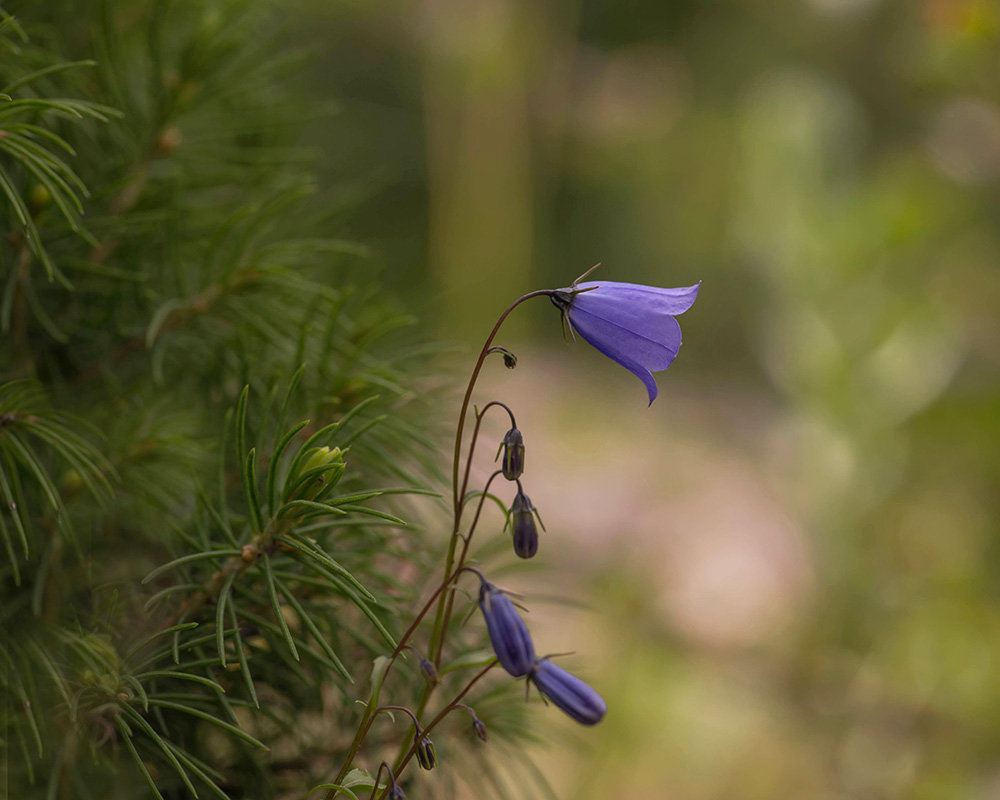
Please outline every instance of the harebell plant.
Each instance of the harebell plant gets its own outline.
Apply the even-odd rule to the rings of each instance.
[[[486,338],[472,371],[457,418],[452,468],[452,526],[440,582],[422,606],[390,655],[376,659],[372,688],[346,760],[326,797],[333,800],[349,774],[378,713],[396,710],[410,717],[414,735],[405,739],[393,765],[382,763],[390,781],[380,786],[377,775],[371,786],[371,798],[403,797],[398,780],[413,759],[426,771],[438,765],[430,734],[443,719],[458,708],[472,716],[475,735],[486,742],[486,728],[472,708],[460,701],[497,664],[513,678],[525,678],[545,699],[582,725],[594,725],[603,718],[608,708],[599,694],[583,681],[550,661],[551,656],[539,657],[527,627],[510,597],[467,562],[470,543],[491,484],[498,476],[516,485],[517,490],[507,512],[515,554],[529,559],[539,550],[538,513],[522,486],[526,473],[526,442],[510,407],[494,399],[472,413],[472,433],[465,437],[471,401],[479,374],[491,353],[501,355],[507,368],[516,367],[517,357],[508,349],[493,343],[501,327],[513,310],[531,298],[546,297],[561,311],[564,329],[574,338],[577,333],[590,345],[637,376],[644,384],[651,405],[658,392],[652,373],[667,369],[678,354],[682,333],[675,317],[692,307],[701,284],[680,288],[662,288],[611,281],[582,281],[589,271],[567,288],[532,291],[520,297],[504,310]],[[466,573],[479,578],[478,602],[495,658],[473,666],[481,667],[453,697],[437,701],[433,717],[427,712],[440,685],[437,676],[446,665],[443,659],[452,620],[458,583]],[[469,492],[470,473],[483,418],[493,408],[505,411],[511,426],[496,450],[501,468],[492,473],[482,490]],[[399,656],[408,648],[418,654],[421,671],[426,680],[415,708],[379,705],[380,693]],[[470,520],[466,523],[467,504],[478,499]],[[426,636],[422,651],[416,639]],[[462,454],[467,440],[468,451],[463,461]]]

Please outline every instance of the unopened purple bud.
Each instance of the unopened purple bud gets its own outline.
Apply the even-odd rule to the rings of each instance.
[[[535,652],[529,632],[516,610],[511,600],[493,584],[483,580],[480,588],[479,604],[483,614],[492,646],[500,664],[511,676],[518,677],[527,675],[534,666]]]
[[[529,497],[520,490],[515,497],[510,509],[514,548],[515,554],[524,559],[532,558],[537,552],[538,548],[538,534],[534,515],[535,509]]]
[[[477,717],[473,719],[472,723],[475,734],[481,741],[486,742],[488,738],[487,729],[484,723]]]
[[[535,683],[542,695],[576,721],[586,725],[594,725],[602,719],[607,709],[605,700],[583,681],[546,659],[539,659],[528,679]]]
[[[425,770],[432,770],[436,765],[436,757],[434,745],[430,738],[425,735],[421,732],[418,732],[415,737],[416,749],[415,753],[419,766]]]
[[[402,788],[396,784],[391,785],[388,796],[389,800],[406,800],[406,795]]]
[[[439,683],[439,676],[436,668],[432,662],[422,656],[419,660],[419,664],[420,668],[430,685],[435,686]]]
[[[502,463],[502,475],[509,481],[515,481],[523,474],[525,451],[522,434],[517,428],[512,428],[506,434],[502,443],[503,456]]]

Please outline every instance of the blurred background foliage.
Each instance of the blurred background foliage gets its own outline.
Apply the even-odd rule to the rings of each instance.
[[[566,663],[605,695],[611,711],[600,727],[580,732],[550,713],[531,716],[555,745],[531,749],[559,797],[651,796],[676,798],[875,797],[1000,797],[1000,507],[1000,232],[994,211],[1000,192],[1000,10],[992,0],[808,0],[689,2],[573,0],[293,0],[262,23],[296,58],[282,79],[247,82],[258,40],[191,12],[200,4],[119,2],[121,27],[135,32],[150,23],[150,9],[168,8],[198,28],[185,58],[226,49],[238,55],[197,109],[186,104],[183,85],[143,95],[144,71],[131,71],[116,95],[80,94],[124,111],[125,138],[94,122],[72,163],[96,198],[86,221],[100,244],[105,217],[131,168],[168,201],[181,189],[201,191],[197,209],[215,208],[224,192],[235,213],[262,163],[281,164],[281,190],[301,185],[300,155],[318,151],[311,216],[284,214],[271,231],[322,230],[367,248],[367,260],[337,267],[376,291],[358,296],[355,314],[378,321],[389,303],[417,317],[423,337],[463,343],[461,359],[404,365],[375,382],[437,387],[441,373],[463,376],[491,318],[521,292],[566,284],[598,260],[598,277],[671,286],[704,281],[699,302],[681,320],[686,344],[648,411],[639,382],[585,347],[561,342],[554,309],[521,308],[501,340],[521,356],[516,372],[491,371],[481,393],[513,404],[528,448],[526,488],[548,525],[537,560],[506,580],[529,595],[532,631],[542,650],[577,652]],[[194,296],[218,278],[209,270],[202,282],[149,292],[97,287],[72,307],[97,342],[116,326],[144,344],[167,379],[220,387],[210,406],[144,415],[183,456],[209,470],[196,433],[219,421],[260,352],[251,326],[234,325],[236,342],[189,333],[167,299]],[[140,256],[181,246],[199,251],[196,213],[165,218],[139,200],[118,270]],[[63,58],[94,58],[88,81],[111,64],[99,41],[65,22],[93,4],[64,2],[36,22],[32,42],[61,39]],[[233,312],[279,325],[302,310],[278,291]],[[252,159],[214,146],[222,125],[243,144],[268,145],[271,126],[283,127],[285,150],[254,146]],[[68,350],[50,330],[31,360],[62,376]],[[245,88],[252,103],[234,110],[230,95]],[[107,409],[110,440],[126,421]],[[216,4],[227,16],[252,4],[235,2]],[[187,482],[165,490],[176,499],[194,491]],[[423,409],[419,426],[448,415]],[[27,13],[35,3],[6,3],[7,11]],[[319,270],[320,284],[344,279]]]

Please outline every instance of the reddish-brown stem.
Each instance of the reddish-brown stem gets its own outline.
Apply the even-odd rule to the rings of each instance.
[[[453,492],[453,526],[445,563],[445,575],[451,574],[454,567],[455,553],[461,521],[462,503],[459,480],[459,466],[465,422],[473,390],[492,343],[502,324],[513,310],[519,305],[529,299],[540,296],[551,296],[554,290],[539,290],[525,294],[517,299],[501,314],[486,340],[471,374],[460,410],[457,426],[453,456],[452,482]],[[429,649],[434,664],[439,667],[444,636],[444,620],[446,604],[439,600]]]
[[[423,729],[423,735],[427,735],[453,710],[458,706],[460,702],[479,680],[487,674],[498,662],[494,659],[478,673],[471,680],[454,699],[445,706]],[[417,743],[415,742],[399,760],[394,771],[397,776],[401,773],[416,752]]]

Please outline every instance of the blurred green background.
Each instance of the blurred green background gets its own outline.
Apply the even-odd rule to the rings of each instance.
[[[406,298],[429,336],[461,344],[452,368],[459,382],[498,312],[524,291],[565,285],[598,260],[604,278],[676,287],[704,280],[699,301],[681,320],[686,343],[649,410],[639,381],[583,344],[563,343],[556,312],[543,301],[519,310],[500,339],[522,358],[515,373],[492,367],[478,396],[511,402],[528,445],[526,487],[548,526],[537,562],[507,581],[527,594],[539,651],[577,651],[563,662],[605,694],[611,711],[600,727],[584,731],[544,713],[550,741],[536,756],[560,797],[776,798],[1000,797],[1000,335],[1000,183],[1000,6],[985,0],[723,0],[719,2],[470,0],[297,0],[286,8],[291,40],[313,51],[303,90],[340,108],[302,133],[322,154],[323,183],[345,193],[350,235],[372,245],[388,291]]]
[[[639,381],[586,346],[562,341],[556,312],[544,300],[519,310],[500,339],[522,358],[513,374],[494,366],[477,397],[511,402],[528,445],[526,488],[547,524],[538,561],[508,581],[528,594],[536,644],[541,652],[577,651],[563,662],[605,694],[611,711],[600,727],[581,731],[544,713],[552,745],[536,753],[560,798],[1000,797],[1000,330],[1000,105],[1000,6],[985,0],[730,0],[721,2],[469,0],[368,0],[333,4],[300,0],[289,9],[293,34],[316,50],[308,90],[338,100],[341,112],[302,134],[320,149],[327,183],[357,188],[351,234],[374,245],[390,291],[405,295],[430,335],[462,345],[455,375],[463,378],[492,320],[514,297],[536,288],[563,286],[598,260],[604,278],[677,287],[704,280],[699,301],[681,320],[686,343],[649,410]]]

